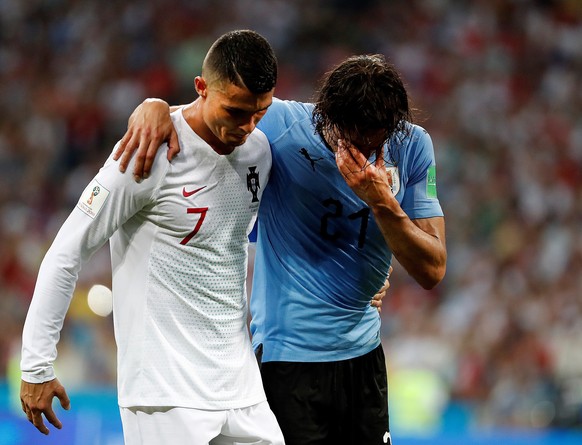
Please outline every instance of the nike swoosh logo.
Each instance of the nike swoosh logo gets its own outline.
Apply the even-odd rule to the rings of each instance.
[[[192,191],[186,191],[185,187],[183,188],[182,193],[184,197],[189,197],[193,195],[203,189],[207,187],[206,186],[202,186],[204,187],[201,187]]]

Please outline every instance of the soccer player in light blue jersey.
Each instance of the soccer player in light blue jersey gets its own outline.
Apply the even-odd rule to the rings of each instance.
[[[275,413],[288,445],[345,443],[366,445],[390,443],[386,366],[381,343],[379,314],[370,304],[370,297],[384,284],[393,256],[422,287],[430,289],[442,280],[446,267],[445,222],[436,193],[435,158],[431,138],[423,128],[413,124],[406,90],[396,69],[379,54],[349,57],[325,76],[315,104],[275,100],[258,125],[270,141],[273,159],[272,173],[259,209],[255,267],[251,303],[253,345],[261,364],[261,373],[270,406]],[[168,116],[168,105],[160,101],[149,101],[139,106],[119,149],[139,147],[136,175],[151,168],[151,147],[156,147],[174,131]]]

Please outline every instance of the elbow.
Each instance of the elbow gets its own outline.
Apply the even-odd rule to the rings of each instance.
[[[423,275],[423,277],[417,280],[420,285],[426,290],[430,290],[437,286],[443,279],[445,275],[446,271],[446,262],[441,265],[435,266],[429,271]]]

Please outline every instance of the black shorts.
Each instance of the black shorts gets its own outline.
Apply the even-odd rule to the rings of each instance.
[[[287,445],[308,445],[341,444],[360,445],[390,444],[386,367],[383,349],[381,345],[363,356],[343,361],[329,362],[266,362],[261,365],[262,378],[269,404],[276,417],[283,432]]]

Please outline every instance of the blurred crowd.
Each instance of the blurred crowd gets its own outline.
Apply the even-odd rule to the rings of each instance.
[[[1,381],[17,374],[21,331],[42,256],[86,185],[123,134],[131,111],[146,97],[161,97],[173,104],[194,100],[193,82],[208,46],[223,32],[237,28],[253,28],[271,40],[279,59],[280,75],[276,96],[308,101],[313,96],[319,76],[344,57],[357,53],[383,53],[398,67],[410,92],[418,122],[431,133],[437,156],[438,194],[446,216],[449,260],[446,279],[431,292],[421,290],[397,265],[382,312],[382,333],[390,376],[391,416],[403,428],[422,433],[434,429],[457,408],[471,426],[542,428],[551,426],[582,427],[582,5],[579,0],[295,0],[200,0],[100,2],[96,0],[0,0],[0,376]],[[84,296],[92,283],[110,284],[109,255],[104,247],[83,270],[60,342],[57,373],[68,389],[115,384],[115,352],[111,317],[101,318],[90,313]]]

